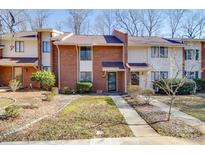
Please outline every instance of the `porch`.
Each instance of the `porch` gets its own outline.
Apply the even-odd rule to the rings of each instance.
[[[38,85],[37,83],[30,80],[30,77],[32,73],[37,71],[38,70],[37,63],[37,58],[3,58],[1,59],[0,60],[0,87],[7,87],[9,84],[10,80],[15,79],[20,80],[22,83],[24,88],[31,87],[38,87]]]

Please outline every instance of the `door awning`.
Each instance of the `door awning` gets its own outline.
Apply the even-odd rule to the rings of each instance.
[[[127,66],[131,71],[150,71],[152,68],[149,64],[145,63],[128,63]]]
[[[38,58],[3,58],[1,59],[0,60],[0,66],[38,66]]]
[[[125,71],[125,68],[123,62],[118,61],[116,62],[104,61],[106,62],[102,62],[102,67],[103,71]]]

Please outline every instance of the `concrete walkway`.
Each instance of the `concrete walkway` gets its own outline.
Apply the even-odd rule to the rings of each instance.
[[[202,121],[185,113],[180,111],[177,109],[173,107],[172,108],[171,117],[175,117],[183,121],[191,126],[195,127],[196,128],[204,134],[205,134],[205,122]],[[170,107],[166,104],[154,99],[152,99],[150,103],[151,104],[158,107],[163,111],[168,112],[169,108]],[[142,95],[141,97],[143,97]]]

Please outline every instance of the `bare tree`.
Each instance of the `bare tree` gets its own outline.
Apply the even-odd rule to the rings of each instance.
[[[64,30],[63,29],[64,23],[63,21],[57,21],[55,24],[55,28],[60,31]]]
[[[154,35],[154,33],[158,32],[160,29],[160,25],[162,20],[161,17],[161,10],[156,10],[152,9],[150,10],[141,10],[141,15],[140,19],[142,24],[143,24],[144,27],[147,32],[148,36],[150,36]]]
[[[82,33],[84,29],[83,29],[86,24],[86,21],[90,12],[89,10],[75,9],[71,10],[69,10],[68,13],[69,17],[68,15],[68,22],[69,26],[74,33],[76,34],[80,34]]]
[[[28,12],[27,16],[28,20],[28,22],[32,30],[36,29],[37,28],[45,28],[47,26],[47,22],[50,14],[48,10],[31,10],[34,12]]]
[[[0,18],[2,26],[2,31],[5,32],[13,33],[15,31],[22,31],[27,29],[26,16],[25,10],[0,10]]]
[[[167,120],[168,121],[170,120],[171,116],[172,107],[175,101],[177,93],[178,93],[180,88],[184,85],[189,78],[189,74],[187,73],[185,75],[184,71],[185,71],[181,66],[183,65],[180,63],[178,63],[177,56],[177,54],[174,54],[171,58],[173,61],[175,65],[173,67],[174,72],[175,72],[172,77],[173,78],[167,79],[163,79],[165,78],[160,77],[160,80],[157,80],[154,82],[155,86],[163,90],[165,93],[169,98],[169,108]],[[195,66],[193,62],[189,67],[186,68],[186,72],[191,72],[192,72],[196,65]],[[193,92],[194,94],[196,91],[196,84]]]
[[[194,39],[195,38],[201,38],[204,32],[205,24],[205,18],[203,12],[199,10],[189,10],[191,11],[187,12],[186,17],[183,24],[183,29],[184,35],[185,37]]]
[[[106,34],[111,35],[113,30],[115,27],[116,22],[114,17],[114,13],[113,10],[105,10],[101,12],[103,13],[99,15],[98,15],[95,20],[97,22],[94,25],[94,33],[98,34],[102,34],[104,35]]]
[[[174,38],[181,25],[181,21],[183,20],[183,15],[184,17],[185,10],[179,9],[175,9],[177,10],[168,10],[167,13],[168,19],[167,17],[168,23],[168,25],[171,31],[171,37]]]
[[[139,10],[116,10],[115,13],[116,18],[117,22],[117,26],[122,29],[127,31],[131,36],[136,36],[143,35],[143,28],[141,23],[139,19]]]

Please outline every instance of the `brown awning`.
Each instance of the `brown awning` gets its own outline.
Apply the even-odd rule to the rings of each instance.
[[[0,60],[0,66],[38,66],[38,58],[3,58],[1,59]]]
[[[130,68],[131,71],[148,71],[152,69],[152,68],[149,64],[145,63],[129,63],[127,64],[128,68]]]
[[[102,65],[103,71],[124,71],[125,69],[123,62],[102,62]]]

